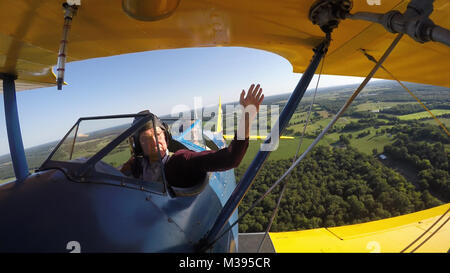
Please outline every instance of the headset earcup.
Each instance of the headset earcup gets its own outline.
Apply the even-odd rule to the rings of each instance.
[[[162,124],[164,127],[166,139],[167,144],[169,144],[172,138],[168,124],[164,122],[162,122]]]
[[[143,155],[142,149],[139,141],[139,134],[135,134],[134,136],[133,134],[133,144],[134,152],[135,156],[138,156]]]

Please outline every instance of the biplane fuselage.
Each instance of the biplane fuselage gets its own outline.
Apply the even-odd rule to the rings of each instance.
[[[236,184],[233,170],[208,174],[204,188],[190,196],[175,196],[171,194],[162,194],[145,187],[133,187],[129,184],[103,178],[95,177],[74,180],[67,176],[64,166],[54,162],[48,170],[38,171],[19,183],[13,181],[0,186],[0,213],[4,224],[0,225],[0,252],[182,252],[193,252],[195,246],[213,224],[218,214],[234,189]],[[216,243],[212,251],[217,252],[237,252],[237,225]],[[95,165],[111,175],[123,176],[118,170],[102,161]],[[200,151],[201,147],[183,139],[179,141],[190,149]],[[224,141],[213,139],[217,147],[224,147]],[[237,210],[228,221],[233,222],[237,219]]]

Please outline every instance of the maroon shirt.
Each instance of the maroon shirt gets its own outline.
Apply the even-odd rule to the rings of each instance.
[[[237,167],[240,163],[246,152],[249,142],[248,138],[244,140],[237,140],[236,135],[228,147],[216,151],[212,150],[197,152],[185,149],[182,149],[175,152],[164,165],[165,175],[169,185],[177,187],[191,187],[200,182],[204,179],[207,172],[225,171]],[[136,163],[134,157],[133,157],[121,167],[121,172],[127,175],[133,175],[135,178],[140,176],[141,169],[136,168]]]
[[[165,165],[165,175],[169,185],[177,187],[189,187],[193,186],[203,179],[207,172],[225,171],[237,167],[240,163],[245,154],[248,147],[249,141],[248,139],[242,140],[237,140],[235,135],[235,137],[228,147],[215,151],[211,150],[199,152],[183,149],[176,152],[172,155]]]

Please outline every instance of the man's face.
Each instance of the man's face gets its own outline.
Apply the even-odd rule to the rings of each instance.
[[[158,149],[157,144],[159,147],[161,157],[163,157],[167,150],[167,144],[164,131],[157,126],[156,131],[157,134],[155,138],[155,133],[154,128],[147,129],[147,130],[140,133],[139,139],[144,155],[149,157],[151,161],[156,161],[159,159],[158,154]]]

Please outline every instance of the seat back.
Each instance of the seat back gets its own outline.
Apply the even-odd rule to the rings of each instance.
[[[183,197],[194,196],[200,194],[209,183],[210,178],[210,174],[208,173],[207,173],[204,178],[194,185],[195,186],[184,188],[171,186],[171,188],[175,194],[176,197]]]

